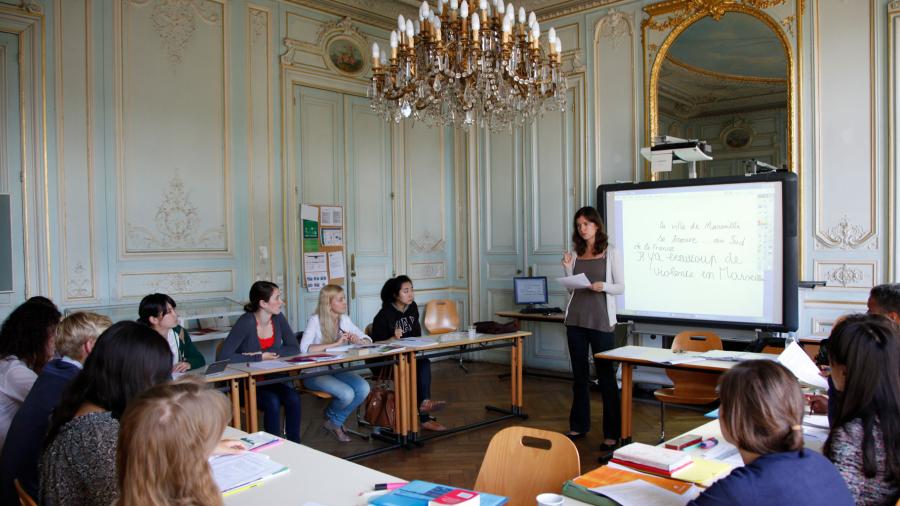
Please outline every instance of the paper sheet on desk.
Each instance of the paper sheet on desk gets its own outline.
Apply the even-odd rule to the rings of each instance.
[[[792,342],[786,348],[777,358],[778,362],[785,366],[796,376],[799,381],[820,389],[827,390],[828,386],[826,379],[819,374],[819,370],[815,364],[796,342]]]
[[[640,505],[648,505],[646,504],[681,506],[686,504],[699,495],[699,489],[692,487],[689,491],[680,495],[639,479],[624,483],[593,488],[590,490],[608,497],[623,506]]]
[[[290,366],[291,364],[283,361],[277,360],[264,360],[266,361],[254,362],[250,362],[249,367],[256,369],[265,370],[272,369],[276,369]]]
[[[584,273],[577,274],[579,275],[568,276],[560,278],[556,278],[561,285],[568,290],[583,289],[592,287],[590,282]]]

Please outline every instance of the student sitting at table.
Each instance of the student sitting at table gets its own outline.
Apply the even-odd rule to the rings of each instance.
[[[169,295],[158,293],[154,293],[144,297],[141,301],[139,307],[139,321],[149,326],[166,340],[173,354],[173,372],[179,373],[204,366],[206,360],[193,343],[187,331],[179,325],[175,302]]]
[[[37,497],[39,492],[38,462],[53,410],[59,403],[64,390],[80,372],[99,335],[113,324],[109,317],[87,312],[74,312],[60,322],[55,337],[55,350],[60,357],[45,365],[12,422],[0,458],[0,491],[0,504],[15,504],[17,500],[13,480],[17,479],[30,496]]]
[[[417,337],[422,335],[419,310],[415,301],[412,281],[407,275],[401,275],[386,281],[381,291],[382,308],[374,318],[371,337],[375,341],[384,341],[392,338]],[[422,428],[433,431],[445,431],[447,428],[429,415],[443,408],[446,402],[431,400],[431,362],[426,358],[417,359],[416,382],[420,421]],[[375,375],[390,375],[390,368],[386,366],[372,369]]]
[[[60,404],[54,412],[40,464],[40,505],[49,506],[68,504],[107,506],[117,499],[115,456],[120,419],[128,403],[145,390],[171,378],[172,354],[167,344],[150,328],[137,322],[123,321],[113,325],[100,335],[81,372],[64,392]]]
[[[229,359],[231,363],[254,362],[298,354],[300,349],[295,335],[282,311],[284,305],[279,287],[274,283],[267,281],[257,281],[250,288],[249,303],[244,306],[245,313],[239,318],[229,333],[217,355],[217,360]],[[301,402],[298,392],[288,383],[277,383],[256,387],[258,404],[264,413],[264,430],[274,435],[281,435],[281,407],[285,409],[285,435],[288,440],[300,443]]]
[[[328,284],[321,290],[315,314],[309,319],[300,344],[302,353],[313,353],[326,352],[332,348],[349,344],[371,343],[372,339],[356,326],[347,315],[347,302],[343,288],[337,285]],[[355,372],[350,371],[312,377],[304,379],[304,383],[307,388],[326,392],[334,396],[326,409],[323,429],[343,443],[351,440],[342,426],[348,417],[368,396],[370,389],[368,382]]]
[[[774,361],[764,360],[753,360],[740,363],[722,375],[719,385],[720,402],[719,419],[723,437],[738,449],[745,465],[735,469],[726,477],[716,482],[688,505],[698,506],[719,505],[825,505],[836,506],[853,504],[853,499],[836,468],[822,455],[803,448],[802,421],[805,405],[800,387],[796,379],[785,367]]]
[[[19,306],[10,313],[0,328],[0,450],[3,447],[11,422],[28,394],[45,364],[54,356],[54,336],[61,316],[54,304],[44,297],[34,297]]]
[[[116,457],[119,491],[117,506],[223,505],[222,495],[212,475],[207,459],[215,452],[225,426],[230,418],[230,405],[223,394],[208,387],[201,379],[188,376],[151,388],[129,404],[122,417]]]
[[[900,497],[900,373],[900,337],[897,325],[883,316],[858,314],[847,316],[833,327],[829,340],[829,357],[831,365],[831,377],[842,398],[823,453],[835,464],[852,492],[857,504],[894,504]]]

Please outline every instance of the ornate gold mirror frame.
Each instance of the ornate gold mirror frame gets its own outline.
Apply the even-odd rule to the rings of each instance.
[[[699,20],[709,16],[718,21],[728,12],[744,13],[757,18],[770,28],[782,44],[788,64],[787,73],[788,83],[786,152],[790,170],[800,173],[800,165],[798,85],[799,43],[801,36],[800,14],[803,8],[803,0],[668,0],[643,8],[648,17],[643,20],[642,27],[645,73],[645,138],[644,145],[648,145],[658,131],[658,108],[659,104],[658,89],[660,70],[670,47],[685,30]],[[649,165],[645,163],[644,180],[650,180]]]

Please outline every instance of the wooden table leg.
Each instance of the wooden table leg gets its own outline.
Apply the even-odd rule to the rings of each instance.
[[[240,431],[242,424],[240,414],[240,401],[238,380],[236,379],[229,380],[230,388],[230,395],[232,407],[232,426]]]
[[[517,399],[518,387],[517,383],[519,379],[517,374],[518,368],[518,350],[516,345],[510,348],[510,369],[511,397],[510,395],[511,402],[511,406],[517,406]]]
[[[516,337],[516,348],[518,352],[517,370],[516,373],[518,378],[517,383],[517,400],[515,406],[518,408],[524,408],[524,380],[523,376],[524,366],[524,339],[521,337]]]
[[[256,393],[256,381],[253,376],[249,376],[248,375],[246,385],[247,398],[246,407],[248,414],[249,433],[253,433],[259,431],[258,424],[257,404]]]
[[[621,406],[621,437],[626,443],[630,443],[632,438],[632,432],[633,382],[632,378],[633,368],[631,364],[622,362],[622,371]]]

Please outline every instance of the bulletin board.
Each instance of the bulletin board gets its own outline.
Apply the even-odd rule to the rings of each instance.
[[[345,241],[344,210],[341,205],[309,204],[301,204],[302,240],[301,238],[303,285],[309,292],[317,292],[327,284],[344,285],[346,276],[346,266],[344,250]]]

